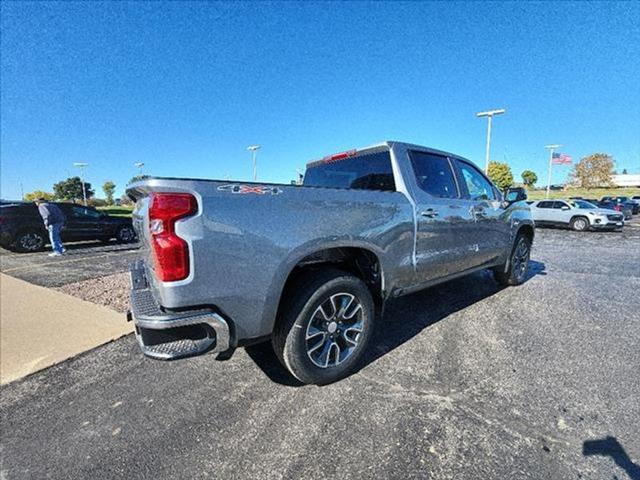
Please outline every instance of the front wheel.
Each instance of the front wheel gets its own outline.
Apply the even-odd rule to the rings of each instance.
[[[135,240],[136,237],[134,229],[130,226],[124,226],[119,228],[116,234],[117,241],[120,243],[129,243]]]
[[[515,242],[506,270],[504,266],[497,267],[493,270],[495,279],[502,285],[507,286],[514,286],[522,284],[526,280],[531,249],[531,240],[525,235],[519,234]]]
[[[584,231],[588,229],[589,227],[589,222],[587,218],[583,217],[576,217],[571,220],[570,225],[573,230],[578,231]]]
[[[290,293],[291,298],[283,299],[286,303],[274,330],[272,341],[275,353],[290,373],[303,383],[320,385],[334,382],[355,372],[372,334],[375,315],[374,303],[370,292],[362,280],[348,273],[335,269],[326,269],[306,274],[312,277]]]

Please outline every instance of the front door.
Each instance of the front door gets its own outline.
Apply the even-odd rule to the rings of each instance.
[[[505,208],[499,194],[493,185],[475,166],[468,162],[459,159],[455,159],[459,181],[463,191],[463,196],[467,199],[470,211],[476,222],[475,238],[478,245],[478,252],[477,256],[478,264],[490,263],[504,255],[505,249],[507,249],[510,241],[510,222]]]
[[[70,205],[63,210],[66,218],[64,230],[64,238],[69,240],[94,239],[100,237],[102,232],[102,214],[94,209],[77,205]]]

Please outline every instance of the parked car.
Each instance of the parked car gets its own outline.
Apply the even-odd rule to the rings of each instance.
[[[601,208],[614,210],[623,214],[625,220],[628,220],[632,218],[632,213],[633,211],[631,207],[625,203],[619,203],[609,200],[604,201],[600,201],[596,204]]]
[[[66,221],[61,233],[63,242],[87,240],[96,240],[108,241],[114,238],[120,242],[130,242],[135,240],[136,236],[130,218],[110,216],[93,208],[70,203],[55,203],[59,206],[65,215]],[[33,252],[42,250],[49,241],[48,233],[44,226],[43,221],[35,204],[31,202],[11,202],[0,205],[0,246],[20,252]]]
[[[534,202],[530,205],[533,218],[535,222],[536,226],[553,226],[568,227],[577,231],[583,231],[591,229],[622,229],[624,222],[623,214],[612,209],[603,209],[591,203],[584,200],[567,200],[557,199],[555,200],[543,200]]]
[[[142,352],[152,358],[170,359],[210,352],[230,352],[236,347],[270,339],[280,361],[301,382],[322,384],[332,382],[354,371],[371,338],[377,312],[385,301],[488,267],[502,286],[524,283],[534,231],[530,212],[521,195],[508,203],[481,170],[462,157],[424,147],[389,141],[377,146],[335,154],[308,164],[302,185],[167,178],[146,179],[128,186],[127,194],[136,201],[133,223],[144,245],[143,256],[132,268],[131,313]]]
[[[603,202],[612,202],[616,204],[622,205],[623,210],[627,208],[631,209],[633,215],[640,213],[640,204],[636,203],[626,196],[605,196],[600,200]]]

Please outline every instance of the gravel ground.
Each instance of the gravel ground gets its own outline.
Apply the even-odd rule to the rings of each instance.
[[[74,296],[93,303],[99,304],[120,312],[126,312],[129,305],[129,274],[125,272],[73,283],[65,285],[55,289],[66,294]]]

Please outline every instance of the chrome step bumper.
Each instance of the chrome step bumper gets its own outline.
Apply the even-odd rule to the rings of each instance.
[[[169,312],[162,309],[153,296],[147,281],[143,261],[137,261],[131,265],[130,271],[131,281],[131,308],[127,318],[134,321],[136,337],[142,351],[145,355],[155,359],[168,360],[198,355],[205,353],[214,353],[226,351],[230,346],[230,332],[228,323],[218,314],[208,309],[192,310],[181,312]]]

